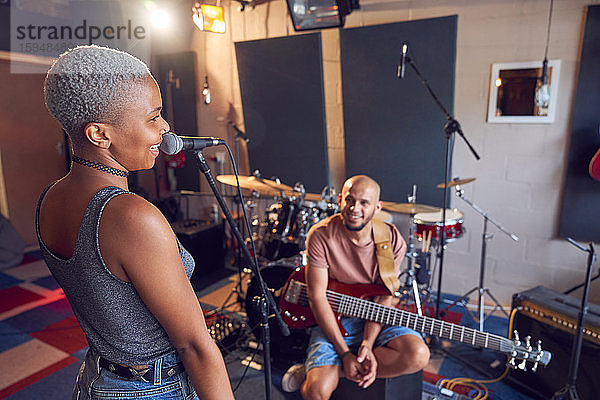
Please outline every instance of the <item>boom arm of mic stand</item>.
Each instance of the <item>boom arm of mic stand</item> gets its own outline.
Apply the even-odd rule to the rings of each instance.
[[[463,133],[460,125],[456,119],[454,119],[440,101],[412,59],[412,58],[407,55],[406,60],[415,72],[424,86],[425,86],[430,95],[434,101],[444,114],[448,122],[445,127],[445,132],[449,135],[453,132],[457,133],[461,136],[476,159],[478,160],[481,158],[466,138]]]
[[[288,327],[282,319],[271,293],[267,288],[258,268],[246,245],[240,232],[223,198],[218,189],[210,171],[210,168],[200,150],[196,152],[199,161],[200,169],[204,174],[208,183],[212,190],[237,240],[245,255],[249,261],[254,273],[258,279],[261,290],[264,293],[268,306],[274,312],[279,328],[284,336],[289,336],[290,332]]]

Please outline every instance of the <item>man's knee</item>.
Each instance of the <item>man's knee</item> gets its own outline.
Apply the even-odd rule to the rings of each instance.
[[[312,369],[308,372],[305,380],[301,388],[301,393],[304,400],[324,400],[329,399],[331,395],[337,386],[339,379],[338,366],[326,366],[324,367],[319,367]]]
[[[428,346],[422,341],[420,341],[414,345],[412,349],[412,363],[416,370],[420,370],[426,367],[429,361],[430,357],[430,352]]]
[[[396,353],[401,361],[399,364],[404,365],[411,373],[416,372],[426,367],[429,361],[430,355],[429,349],[421,338],[413,335],[403,335],[405,336],[398,337],[389,342],[386,347],[393,349]]]

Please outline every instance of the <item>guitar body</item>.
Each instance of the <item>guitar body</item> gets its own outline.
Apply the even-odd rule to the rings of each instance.
[[[594,156],[591,161],[589,165],[589,172],[590,176],[596,180],[600,181],[600,149],[599,149]]]
[[[283,289],[279,305],[282,312],[282,318],[287,325],[293,328],[303,329],[317,325],[316,320],[308,304],[308,300],[299,302],[296,304],[288,302],[285,295],[287,293],[290,281],[295,280],[306,284],[305,271],[305,267],[300,267],[295,269],[288,279]],[[375,296],[390,295],[389,291],[384,285],[368,284],[344,284],[330,278],[328,284],[328,289],[334,292],[354,297],[363,299]],[[341,331],[344,336],[348,335],[341,323],[341,316],[334,311]]]
[[[589,173],[592,178],[596,180],[600,181],[600,148],[595,154],[589,164]]]

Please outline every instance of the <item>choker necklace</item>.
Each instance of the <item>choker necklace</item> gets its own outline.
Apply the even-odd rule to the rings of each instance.
[[[128,172],[113,168],[97,162],[81,158],[75,155],[72,155],[72,161],[87,167],[93,168],[103,172],[111,174],[122,177],[128,177]]]

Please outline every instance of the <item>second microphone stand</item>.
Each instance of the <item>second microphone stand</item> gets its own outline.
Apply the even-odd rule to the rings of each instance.
[[[588,259],[584,284],[584,289],[578,314],[576,332],[573,342],[570,361],[568,380],[565,386],[554,394],[552,400],[580,400],[577,390],[576,384],[582,346],[583,334],[585,319],[588,309],[588,298],[591,281],[592,267],[596,260],[596,252],[591,242],[588,249],[570,238],[566,238],[569,242],[583,251],[588,252]]]
[[[196,152],[199,163],[199,168],[204,174],[208,183],[212,190],[245,256],[249,262],[254,274],[258,281],[262,294],[255,302],[257,309],[261,316],[261,320],[265,387],[266,400],[270,400],[272,395],[271,389],[272,383],[271,372],[270,349],[270,336],[268,320],[270,313],[273,313],[283,336],[289,336],[290,332],[288,327],[282,319],[277,306],[260,273],[258,266],[254,257],[252,257],[234,220],[221,194],[218,189],[209,167],[200,150]],[[244,207],[243,201],[241,206]]]

